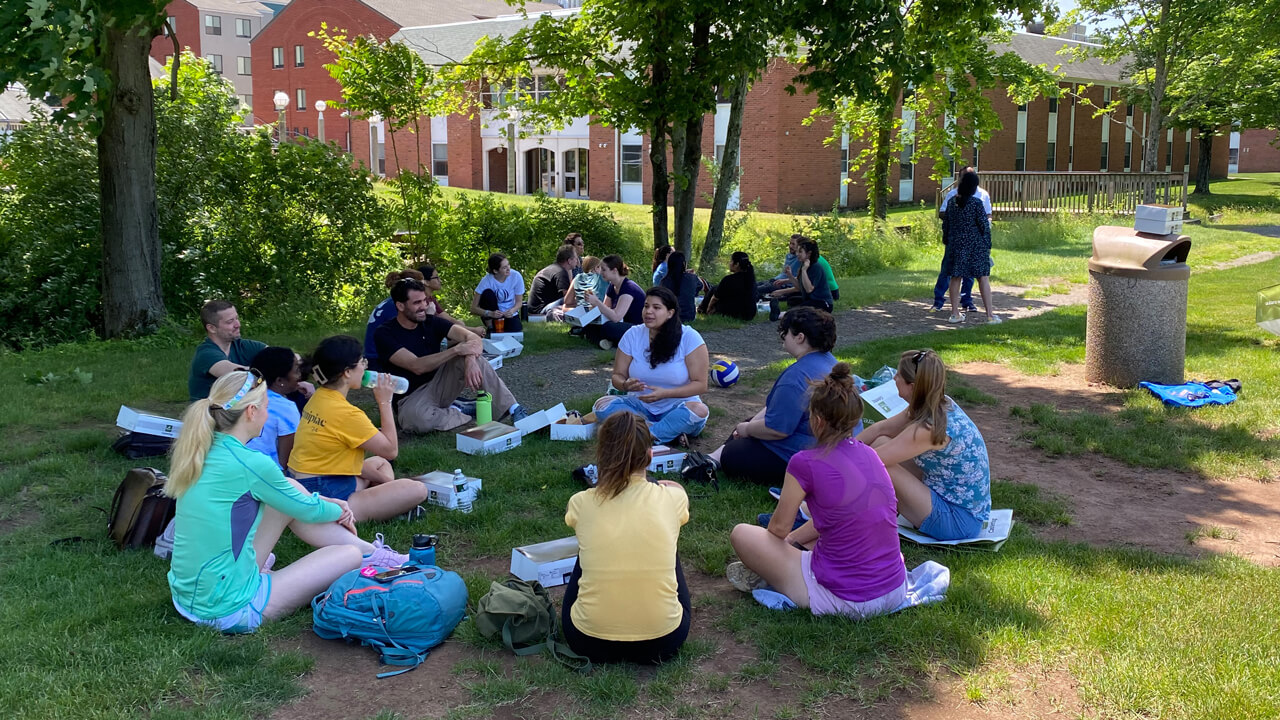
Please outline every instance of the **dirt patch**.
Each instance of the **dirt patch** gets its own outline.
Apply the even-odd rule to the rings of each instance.
[[[1206,269],[1213,270],[1221,270],[1265,262],[1280,257],[1280,252],[1261,252],[1238,258],[1211,266]],[[1280,231],[1276,234],[1270,235],[1272,237],[1280,237]]]
[[[968,406],[964,408],[982,430],[990,454],[993,479],[1036,485],[1069,500],[1071,525],[1036,529],[1044,539],[1088,542],[1093,545],[1138,547],[1175,555],[1236,554],[1264,566],[1280,566],[1280,495],[1272,486],[1251,481],[1221,482],[1194,473],[1133,467],[1100,455],[1049,457],[1018,438],[1025,426],[1010,415],[1009,408],[1042,403],[1066,410],[1109,412],[1119,409],[1123,395],[1111,388],[1086,384],[1081,365],[1066,365],[1054,376],[1029,376],[1003,366],[985,363],[971,363],[952,368],[969,385],[1000,399],[997,406]],[[1204,537],[1190,544],[1186,535],[1202,527],[1218,527],[1233,539]]]

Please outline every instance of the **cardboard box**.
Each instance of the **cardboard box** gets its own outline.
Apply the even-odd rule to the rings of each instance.
[[[489,332],[487,339],[495,341],[501,341],[510,339],[522,345],[524,344],[524,332]]]
[[[427,487],[428,492],[427,503],[449,509],[456,509],[456,500],[453,482],[453,473],[444,471],[434,471],[414,478],[424,483]],[[474,492],[477,498],[482,488],[482,480],[478,478],[467,477],[466,488]]]
[[[547,409],[530,414],[525,418],[515,422],[515,426],[521,431],[522,436],[527,435],[547,427],[566,416],[565,406],[561,403]]]
[[[1173,234],[1182,232],[1183,223],[1181,220],[1175,221],[1164,221],[1144,219],[1135,219],[1134,228],[1137,232],[1161,235]]]
[[[596,423],[572,425],[568,423],[562,418],[550,425],[551,439],[559,441],[582,441],[589,440],[594,437],[596,429]]]
[[[517,356],[521,354],[523,350],[523,345],[508,333],[506,336],[498,339],[486,338],[482,339],[483,347],[483,351],[485,355],[495,355],[504,358],[509,358]]]
[[[661,445],[655,445],[649,466],[648,471],[654,473],[678,473],[686,455],[685,451]]]
[[[166,417],[147,414],[122,405],[116,419],[116,426],[129,431],[151,435],[173,438],[177,437],[182,425],[181,421]]]
[[[537,580],[545,587],[552,587],[568,583],[577,560],[579,549],[576,535],[565,538],[516,548],[512,549],[510,573],[518,578],[527,581]]]
[[[1143,204],[1137,206],[1135,210],[1135,220],[1147,220],[1161,223],[1176,222],[1183,220],[1183,208],[1179,205],[1174,206],[1153,204]]]
[[[586,305],[578,305],[564,314],[564,320],[571,325],[578,327],[583,327],[593,324],[603,324],[603,317],[599,309],[590,307]]]
[[[486,355],[483,355],[485,359],[495,371],[501,369],[504,363],[502,355]]]
[[[527,322],[532,323],[543,323],[547,322],[547,318],[545,314],[529,314],[527,318]]]
[[[520,445],[521,433],[517,428],[497,421],[487,423],[456,434],[456,449],[461,452],[473,455],[493,454],[505,451]]]

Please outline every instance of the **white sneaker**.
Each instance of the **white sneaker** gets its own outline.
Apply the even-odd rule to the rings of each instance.
[[[948,323],[953,324],[959,324],[965,322],[965,313],[960,313],[958,314],[952,314],[947,320]]]
[[[361,567],[377,566],[389,568],[398,567],[408,562],[409,558],[407,554],[398,553],[385,544],[382,533],[377,533],[373,543],[374,551],[362,559]]]
[[[755,572],[746,567],[744,563],[738,561],[729,564],[726,569],[726,577],[734,588],[745,593],[750,593],[756,589],[768,587],[768,583]]]
[[[599,347],[603,350],[612,350],[615,348],[615,344],[613,341],[606,339],[601,339],[598,343]]]
[[[999,324],[1003,322],[1003,321],[999,316],[995,315],[990,315],[987,320],[987,324]]]

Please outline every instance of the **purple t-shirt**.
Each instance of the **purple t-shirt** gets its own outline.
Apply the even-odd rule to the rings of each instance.
[[[861,602],[878,598],[897,588],[905,581],[906,573],[897,531],[896,496],[888,473],[876,452],[860,441],[849,438],[828,452],[820,447],[796,453],[788,463],[787,472],[796,478],[806,495],[807,504],[820,537],[813,550],[811,568],[818,582],[837,596],[848,601]]]

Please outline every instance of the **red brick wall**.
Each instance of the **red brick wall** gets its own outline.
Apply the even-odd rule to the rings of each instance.
[[[1072,171],[1099,171],[1100,167],[1103,117],[1093,118],[1096,107],[1103,106],[1103,88],[1092,86],[1085,89],[1083,94],[1093,105],[1080,102],[1075,103],[1075,119],[1074,148],[1072,162]]]
[[[789,101],[802,102],[802,96],[789,97],[784,89],[794,72],[792,66],[775,58],[763,75],[753,86],[745,99],[743,113],[743,127],[740,145],[740,162],[742,173],[739,191],[740,202],[743,206],[758,201],[760,210],[773,213],[779,206],[780,162],[781,112],[782,104]]]
[[[1220,135],[1214,139],[1211,150],[1210,177],[1214,179],[1224,179],[1228,177],[1229,155],[1229,143],[1228,138],[1229,128],[1224,127],[1220,129]],[[1193,163],[1197,153],[1193,153]],[[1194,136],[1192,141],[1198,142]]]
[[[989,99],[1001,125],[1001,129],[996,131],[990,140],[979,147],[978,168],[980,172],[984,170],[997,171],[1011,171],[1015,169],[1016,150],[1017,106],[1003,89],[993,89],[983,93]]]
[[[1240,139],[1239,171],[1243,173],[1264,172],[1280,172],[1280,149],[1271,143],[1277,139],[1277,135],[1274,131],[1254,129],[1241,131]],[[1214,155],[1216,159],[1218,147],[1229,148],[1228,136],[1224,136],[1214,139]]]
[[[452,115],[447,118],[448,138],[449,178],[450,185],[456,187],[478,189],[483,187],[482,147],[479,121],[459,115]]]
[[[593,123],[589,126],[588,179],[588,193],[591,200],[613,202],[618,199],[615,180],[617,171],[616,160],[620,149],[618,145],[618,135],[614,128],[601,126]]]
[[[175,17],[175,30],[181,47],[190,49],[194,55],[200,56],[201,41],[203,26],[199,11],[186,0],[173,0],[166,9],[167,15]],[[173,40],[162,34],[153,39],[150,56],[163,65],[167,56],[173,55]],[[224,26],[223,32],[229,32]]]

